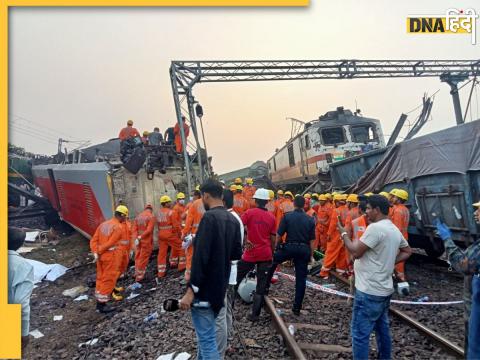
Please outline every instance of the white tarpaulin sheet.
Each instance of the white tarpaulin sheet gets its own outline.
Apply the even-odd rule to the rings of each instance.
[[[58,264],[47,264],[34,260],[28,259],[24,259],[31,264],[34,270],[34,284],[42,281],[43,280],[54,281],[61,276],[64,275],[68,268],[62,265]]]

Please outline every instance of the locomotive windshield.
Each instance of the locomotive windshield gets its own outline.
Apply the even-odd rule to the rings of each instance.
[[[322,139],[324,145],[333,145],[342,144],[346,142],[345,132],[343,127],[332,127],[330,128],[324,128],[320,130],[321,135]]]
[[[373,125],[369,124],[364,124],[366,125],[359,125],[351,126],[351,131],[352,141],[358,143],[366,143],[377,140],[377,136],[374,128]]]

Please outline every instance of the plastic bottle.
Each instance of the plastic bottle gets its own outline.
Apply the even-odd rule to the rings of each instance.
[[[156,312],[150,314],[146,317],[145,317],[143,321],[146,323],[151,321],[157,319],[159,316],[157,311],[154,311]]]

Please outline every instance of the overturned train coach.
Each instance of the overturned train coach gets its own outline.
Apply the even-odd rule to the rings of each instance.
[[[114,208],[120,204],[125,204],[129,209],[129,217],[133,218],[144,209],[146,204],[152,204],[156,210],[160,207],[160,196],[169,195],[173,200],[178,190],[186,193],[187,185],[187,179],[182,159],[175,159],[165,169],[165,173],[146,171],[146,164],[135,174],[126,169],[119,159],[119,140],[112,140],[109,142],[92,148],[95,154],[95,159],[89,156],[88,148],[82,156],[73,157],[77,162],[60,164],[34,165],[32,169],[35,185],[39,187],[43,196],[47,198],[52,206],[58,213],[60,218],[88,238],[92,236],[99,224],[113,216]],[[198,174],[198,164],[193,163],[192,170],[193,182]]]
[[[338,161],[379,148],[383,148],[385,144],[382,129],[379,120],[362,116],[341,107],[334,111],[330,111],[316,119],[305,124],[302,132],[292,138],[267,161],[270,180],[278,187],[301,191],[313,182],[318,182],[315,191],[322,191],[329,188],[331,184],[329,171],[330,165]]]
[[[480,119],[471,122],[405,141],[383,149],[374,151],[332,164],[331,169],[333,188],[354,193],[389,191],[394,188],[400,188],[409,192],[409,199],[406,205],[410,209],[409,242],[413,247],[422,248],[430,255],[434,257],[440,256],[444,251],[443,243],[435,234],[434,220],[438,218],[447,224],[452,231],[454,240],[467,245],[480,238],[480,226],[474,222],[472,203],[480,201]]]

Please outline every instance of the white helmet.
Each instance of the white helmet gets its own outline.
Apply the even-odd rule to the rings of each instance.
[[[250,304],[253,302],[253,296],[254,296],[257,283],[256,278],[249,278],[247,275],[240,283],[237,291],[239,295],[245,303]]]
[[[267,189],[261,188],[256,190],[254,195],[253,197],[254,199],[265,200],[270,200],[270,195]]]

